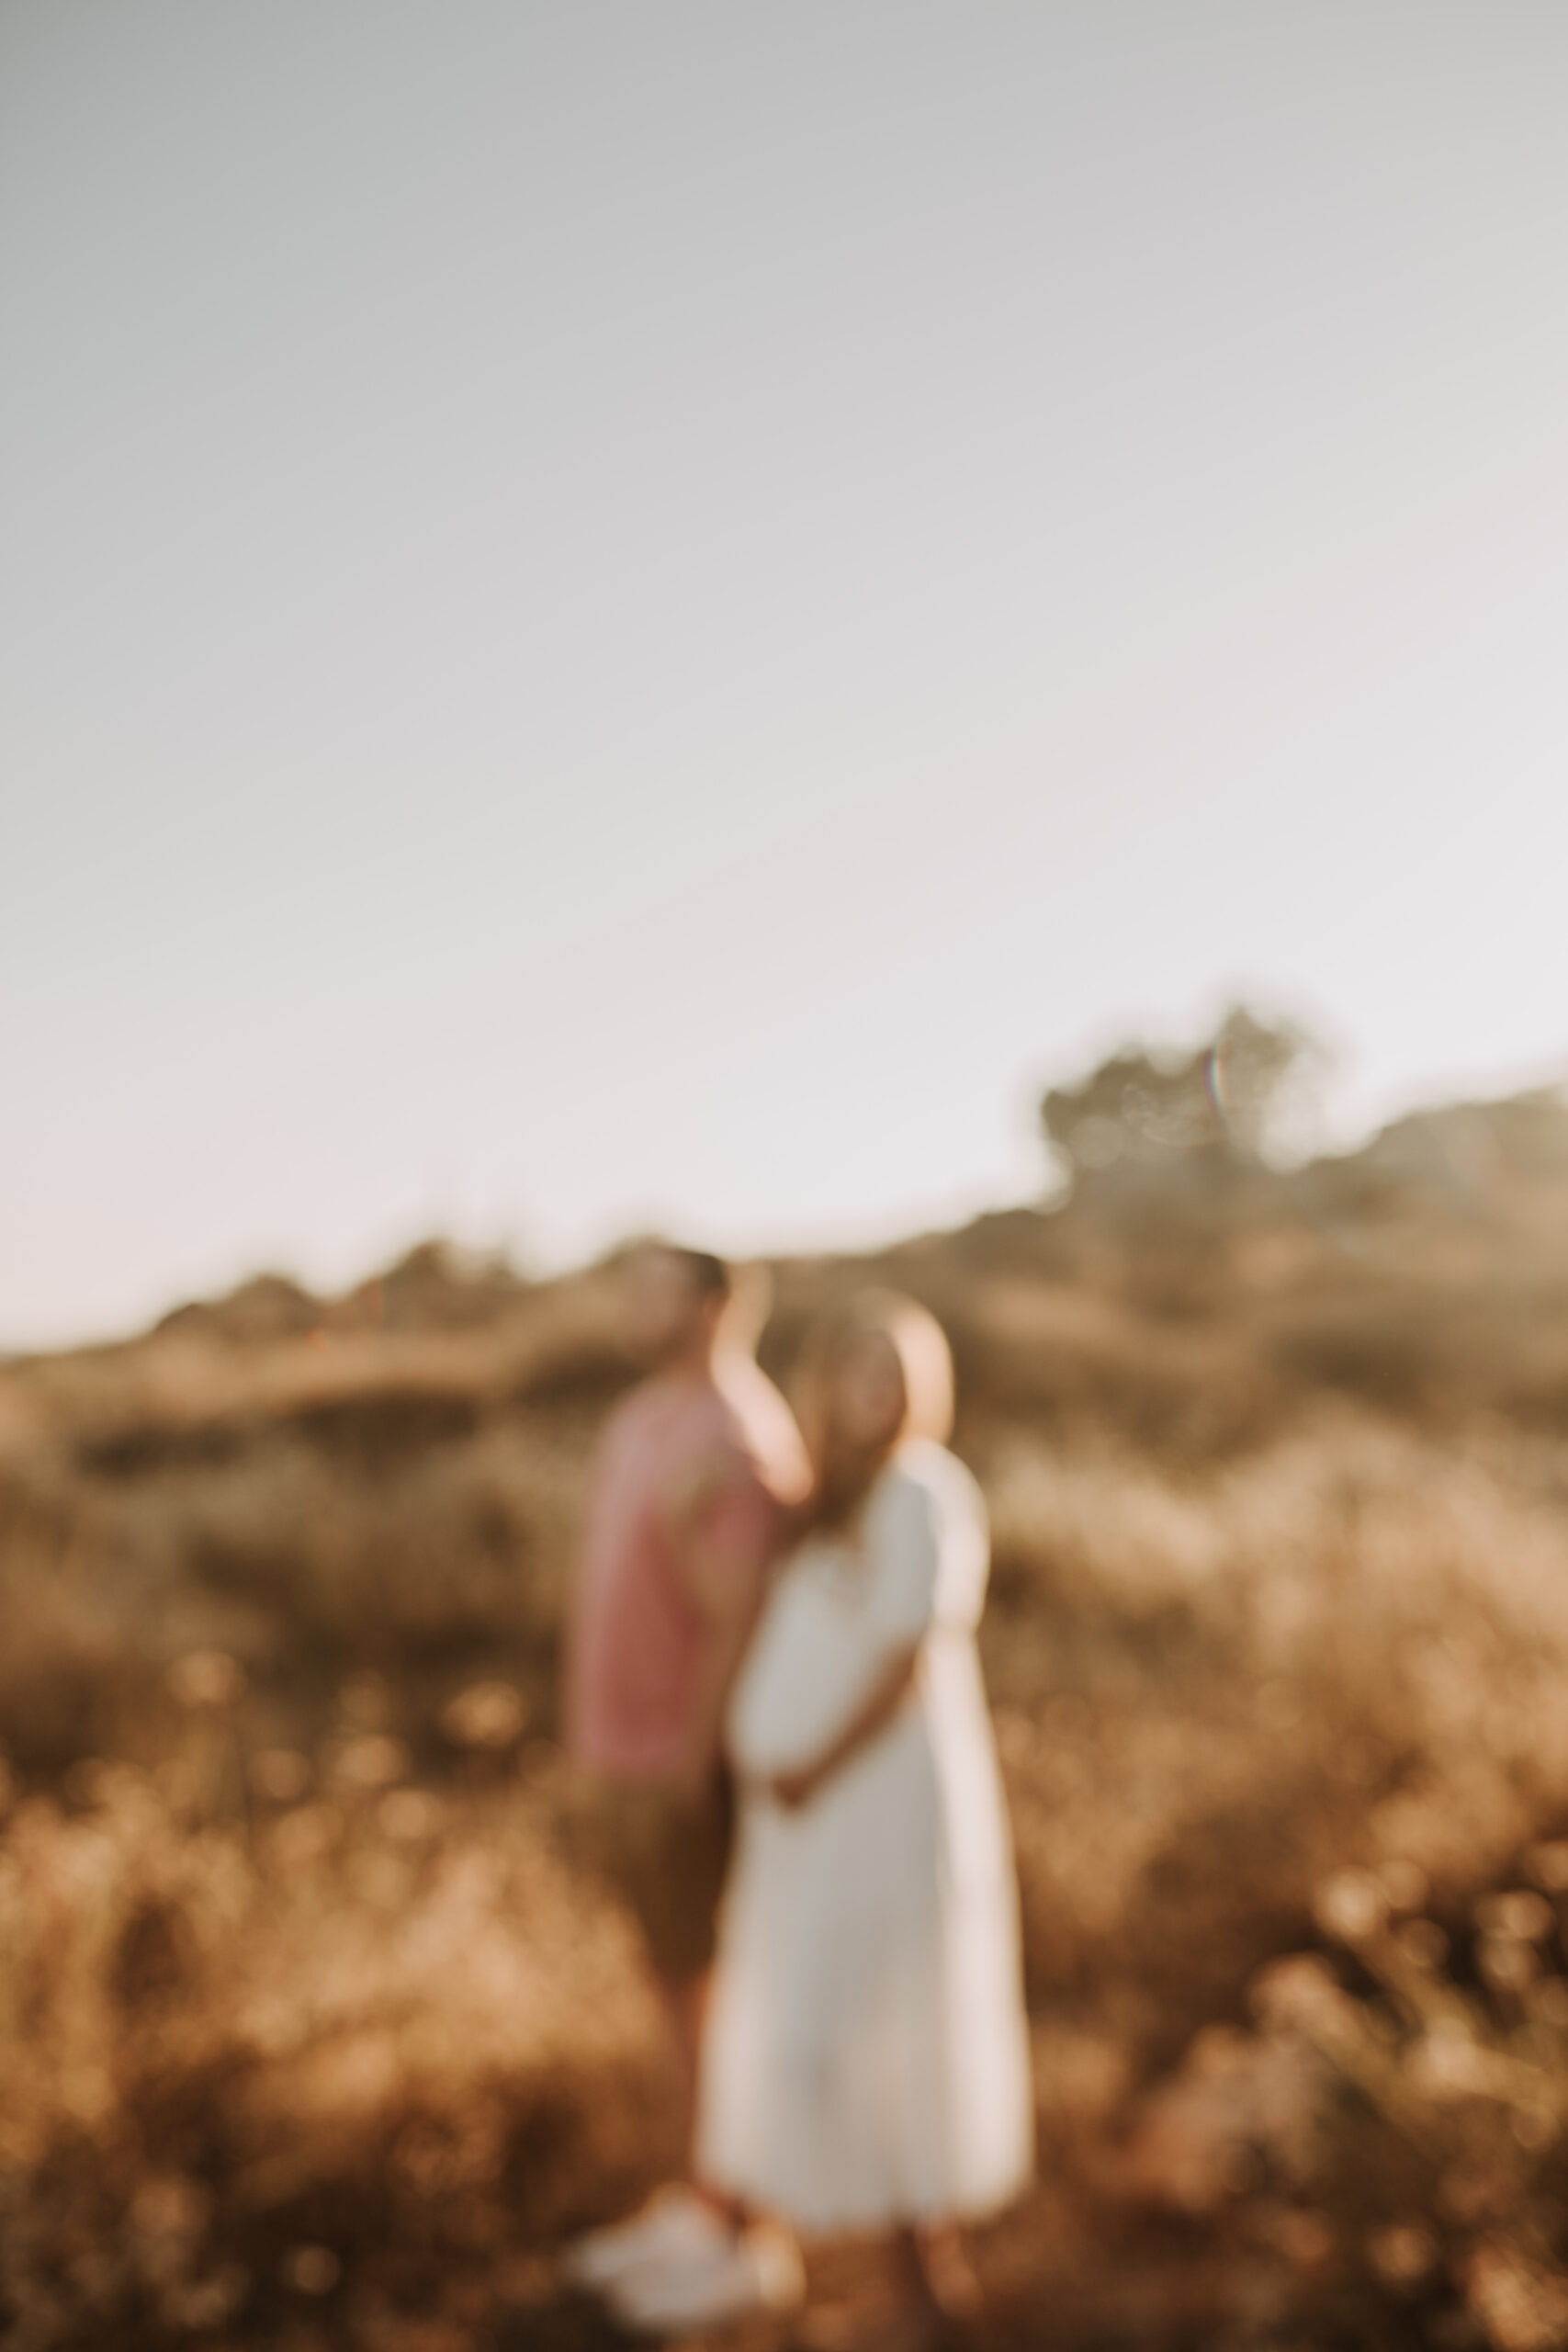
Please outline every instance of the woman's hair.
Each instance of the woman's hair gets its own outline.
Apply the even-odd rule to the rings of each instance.
[[[807,1524],[840,1528],[850,1521],[897,1446],[912,1435],[943,1442],[951,1431],[953,1416],[953,1380],[951,1352],[942,1327],[929,1311],[907,1295],[886,1288],[860,1292],[845,1305],[828,1310],[809,1328],[802,1347],[795,1384],[796,1409],[816,1474],[814,1491],[804,1510]],[[851,1451],[836,1443],[831,1420],[833,1378],[847,1357],[871,1338],[882,1338],[892,1347],[901,1374],[905,1402],[901,1421],[887,1440],[875,1449]]]

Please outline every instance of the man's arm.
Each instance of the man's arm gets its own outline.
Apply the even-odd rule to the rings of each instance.
[[[674,1569],[684,1598],[703,1624],[704,1634],[677,1781],[690,1795],[701,1792],[720,1755],[724,1708],[761,1605],[768,1563],[778,1536],[778,1509],[750,1465],[735,1459],[721,1459],[702,1466],[682,1484],[666,1504],[665,1532]]]

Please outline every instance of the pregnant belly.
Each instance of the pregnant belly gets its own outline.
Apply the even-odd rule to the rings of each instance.
[[[820,1576],[792,1570],[777,1587],[761,1622],[733,1692],[728,1719],[728,1744],[733,1761],[742,1773],[760,1777],[811,1759],[847,1721],[872,1678],[879,1656],[852,1606]]]

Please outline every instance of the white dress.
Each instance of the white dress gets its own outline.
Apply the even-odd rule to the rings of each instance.
[[[861,1544],[815,1537],[782,1570],[735,1688],[728,1732],[743,1797],[737,1855],[724,1909],[700,2089],[697,2156],[705,2177],[807,2230],[853,2230],[981,2213],[1005,2203],[1028,2180],[1032,2160],[1032,2109],[1010,1841],[974,1637],[989,1566],[984,1504],[969,1472],[942,1447],[921,1442],[903,1448],[868,1498]],[[746,1783],[816,1756],[849,1717],[884,1658],[918,1639],[921,1659],[908,1702],[802,1809],[789,1813]]]

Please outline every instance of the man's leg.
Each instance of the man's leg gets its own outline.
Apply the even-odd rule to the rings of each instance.
[[[727,2194],[701,2177],[696,2159],[695,2134],[698,2087],[704,2030],[711,1978],[707,1971],[699,1974],[656,1978],[657,1990],[677,2061],[680,2109],[677,2119],[683,2157],[685,2183],[737,2230],[744,2224],[749,2213],[743,2199]]]
[[[710,2267],[724,2254],[743,2219],[728,2200],[705,2188],[694,2177],[694,2143],[697,2077],[708,1983],[707,1973],[673,1976],[650,1970],[674,2064],[680,2168],[632,2216],[579,2238],[567,2256],[567,2273],[579,2285],[607,2296],[613,2304],[635,2287],[637,2273],[672,2261],[681,2267]]]
[[[677,2095],[680,2102],[676,2120],[684,2172],[689,2179],[694,2175],[694,2140],[698,2074],[709,1979],[706,1973],[676,1976],[656,1974],[655,1984],[676,2062]]]

